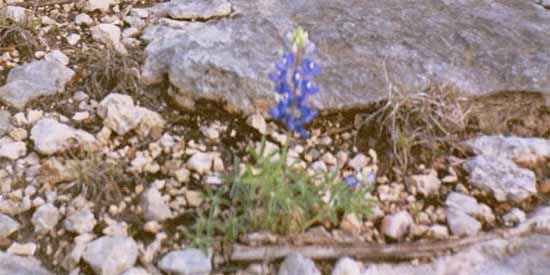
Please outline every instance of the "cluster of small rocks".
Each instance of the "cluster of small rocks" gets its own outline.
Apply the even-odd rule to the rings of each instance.
[[[125,55],[132,49],[153,41],[148,48],[150,53],[162,52],[174,45],[159,45],[157,34],[169,27],[187,35],[186,27],[204,30],[190,21],[203,21],[230,16],[234,9],[230,1],[172,1],[145,8],[133,8],[129,1],[89,0],[38,9],[38,14],[17,5],[21,1],[0,1],[0,15],[17,23],[37,19],[41,38],[54,29],[62,30],[54,39],[65,47],[58,49],[48,47],[35,53],[32,61],[24,62],[16,48],[0,55],[0,71],[9,70],[5,83],[0,83],[0,100],[7,108],[0,113],[0,274],[52,274],[56,273],[118,275],[173,274],[210,274],[220,262],[213,251],[204,251],[187,247],[180,231],[169,235],[169,226],[189,211],[204,206],[201,186],[219,186],[226,171],[234,168],[224,155],[222,136],[235,137],[238,133],[225,121],[208,121],[198,128],[199,138],[191,138],[176,131],[177,125],[172,125],[159,113],[141,106],[136,98],[115,91],[96,101],[83,91],[68,91],[67,87],[81,66],[69,57],[75,46],[85,50],[90,39]],[[358,173],[375,176],[365,183],[375,190],[364,199],[374,203],[373,214],[362,219],[353,214],[345,215],[333,235],[350,235],[365,241],[385,243],[428,239],[437,240],[475,235],[498,226],[548,226],[550,212],[542,208],[529,217],[525,204],[541,191],[542,185],[532,169],[550,159],[550,139],[484,136],[466,141],[465,145],[475,153],[474,157],[464,160],[462,167],[451,166],[442,170],[419,165],[412,175],[386,176],[379,171],[380,159],[375,149],[362,152],[352,146],[352,132],[328,136],[320,129],[313,129],[311,139],[290,144],[288,163],[297,163],[311,174],[342,168],[341,178]],[[82,149],[100,156],[101,163],[122,163],[120,172],[146,180],[124,188],[129,189],[118,202],[90,201],[83,191],[79,196],[66,191],[81,183],[82,168],[69,153]],[[243,275],[262,274],[321,274],[314,261],[297,253],[289,253],[279,267],[255,263],[236,273]],[[245,120],[251,131],[267,136],[266,153],[274,152],[289,141],[282,128],[265,120],[262,114],[252,113]],[[70,117],[57,112],[30,108],[29,103],[37,99],[72,92],[70,104],[79,105]],[[331,275],[376,274],[374,270],[387,270],[382,266],[370,266],[344,256],[336,262]],[[198,44],[227,39],[226,34],[206,28],[203,37],[194,38]],[[150,84],[160,82],[159,72],[149,66],[142,73],[142,80]],[[491,208],[491,200],[513,206],[504,212]],[[261,142],[243,141],[242,145],[259,147]],[[87,130],[97,121],[101,124],[98,131]],[[130,218],[141,221],[138,226],[130,222]],[[32,227],[32,234],[26,233],[25,226]],[[468,174],[460,178],[460,167]],[[338,124],[330,124],[328,128],[339,128]]]

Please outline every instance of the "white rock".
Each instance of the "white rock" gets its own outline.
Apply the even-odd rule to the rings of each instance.
[[[0,157],[7,158],[13,160],[20,158],[26,155],[27,149],[26,150],[26,145],[24,142],[18,141],[14,141],[12,138],[8,137],[2,137],[4,138],[0,138]]]
[[[0,9],[0,17],[3,17],[11,20],[17,23],[24,23],[28,19],[27,14],[27,10],[24,8],[16,6],[7,6],[5,7]]]
[[[90,113],[88,111],[85,111],[81,112],[77,112],[73,115],[72,119],[76,121],[82,121],[87,119],[90,118]]]
[[[481,229],[481,225],[479,221],[463,212],[452,208],[447,209],[446,218],[447,216],[447,222],[453,235],[462,236],[471,236],[477,234]]]
[[[445,226],[436,224],[436,225],[431,226],[429,230],[430,234],[433,238],[440,239],[445,239],[449,237],[449,231],[447,227]]]
[[[125,47],[121,42],[121,31],[119,27],[113,24],[109,24],[103,23],[90,28],[91,33],[93,38],[94,39],[107,45],[112,47],[121,54],[125,55],[128,53]]]
[[[170,218],[173,216],[169,206],[164,200],[160,192],[155,188],[150,188],[143,193],[141,201],[141,206],[143,210],[144,216],[147,221],[162,221]]]
[[[409,230],[413,224],[413,220],[410,214],[406,211],[401,211],[384,217],[381,227],[381,232],[385,235],[394,239],[399,239],[406,235]]]
[[[142,268],[137,267],[133,267],[121,274],[122,275],[150,275],[152,274]]]
[[[37,246],[35,243],[28,243],[22,244],[15,242],[7,249],[7,252],[14,254],[21,255],[29,256],[34,254],[36,252]]]
[[[92,18],[87,14],[85,13],[81,13],[75,17],[75,23],[78,25],[85,25],[89,26],[93,24],[94,22]]]
[[[349,159],[348,166],[352,168],[356,171],[359,171],[369,163],[369,158],[363,154],[361,153],[359,154],[358,154],[350,160]]]
[[[134,27],[130,27],[123,30],[122,35],[123,38],[127,38],[136,37],[139,35],[139,29]]]
[[[477,201],[474,197],[460,193],[456,192],[451,192],[447,197],[445,203],[447,207],[467,214],[477,216],[482,216],[483,212],[481,205]]]
[[[80,41],[81,37],[80,35],[73,33],[66,37],[66,40],[68,44],[73,46],[77,44]]]
[[[87,0],[87,2],[84,8],[85,11],[93,11],[98,10],[102,12],[106,12],[109,11],[109,7],[112,5],[116,4],[116,0]]]
[[[88,145],[92,145],[96,143],[96,140],[94,136],[82,130],[78,130],[50,118],[44,118],[37,122],[31,130],[31,140],[34,142],[35,148],[40,153],[48,155],[52,154],[72,148],[76,146]]]
[[[169,252],[167,255],[163,256],[158,265],[160,269],[167,273],[171,273],[181,275],[206,275],[210,274],[212,267],[210,260],[201,250],[195,249],[185,249],[185,250]]]
[[[98,275],[116,275],[120,274],[134,265],[137,259],[138,253],[138,247],[136,243],[132,238],[126,237],[120,237],[102,237],[89,243],[84,251],[83,258],[93,269]]]
[[[70,60],[69,59],[64,53],[59,50],[54,50],[45,55],[44,59],[47,61],[55,62],[56,61],[66,66],[67,65],[68,65]]]
[[[510,226],[522,223],[526,220],[526,213],[521,210],[517,208],[513,208],[507,213],[503,216],[503,221],[506,226]]]
[[[0,213],[0,238],[6,238],[13,233],[19,229],[20,225],[16,220],[7,215]]]
[[[211,170],[213,162],[213,155],[210,153],[196,152],[189,158],[186,164],[188,168],[201,174],[205,174]]]
[[[37,209],[33,215],[31,220],[35,228],[35,232],[41,232],[53,230],[57,224],[60,218],[60,212],[52,203],[48,203],[41,206]]]
[[[359,263],[352,259],[348,257],[344,257],[339,259],[334,268],[332,271],[331,275],[360,275],[361,273],[361,266]]]
[[[252,114],[247,118],[246,123],[253,128],[257,130],[260,134],[265,135],[267,132],[267,125],[265,120],[261,114]]]
[[[66,218],[64,222],[64,226],[68,231],[73,232],[80,234],[92,232],[97,222],[93,213],[89,208],[84,208],[71,214]]]
[[[410,178],[413,185],[419,193],[425,196],[436,195],[439,193],[439,189],[441,185],[441,182],[437,176],[438,175],[431,174],[427,174],[429,175],[414,175]]]

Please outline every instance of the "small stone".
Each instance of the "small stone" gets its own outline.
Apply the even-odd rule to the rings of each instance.
[[[456,192],[451,192],[447,197],[445,203],[448,208],[452,209],[471,215],[482,216],[483,211],[480,205],[474,197],[473,197]]]
[[[54,50],[50,52],[43,58],[47,61],[55,62],[56,61],[66,66],[67,65],[69,64],[69,57],[67,57],[64,53],[59,50]]]
[[[436,174],[432,173],[431,174],[425,175],[414,175],[410,177],[411,183],[412,181],[412,186],[415,186],[417,191],[421,194],[425,196],[436,195],[439,193],[439,189],[441,185],[441,181],[439,179]]]
[[[87,111],[83,111],[85,112],[77,112],[73,115],[72,119],[76,121],[82,121],[87,119],[90,118],[90,113]]]
[[[348,166],[352,168],[356,171],[360,171],[362,168],[367,166],[369,162],[369,158],[363,154],[361,153],[359,154],[358,154],[350,160],[349,159]]]
[[[192,207],[197,207],[201,205],[203,201],[202,193],[197,191],[191,190],[185,190],[184,195],[188,205]]]
[[[337,159],[330,153],[328,152],[323,155],[322,159],[325,163],[326,164],[330,166],[333,166],[337,164]]]
[[[212,167],[213,157],[211,153],[196,152],[189,158],[186,164],[188,168],[199,173],[200,174],[205,174],[210,171]]]
[[[94,22],[92,18],[87,14],[85,13],[81,13],[75,17],[75,23],[78,25],[84,25],[89,26],[93,24]]]
[[[345,258],[340,258],[337,262],[333,270],[332,271],[331,275],[360,275],[361,273],[361,264],[352,259],[348,257],[343,257]]]
[[[394,239],[400,239],[407,234],[413,224],[413,219],[407,211],[401,211],[394,214],[384,217],[381,227],[381,232],[385,235]]]
[[[429,232],[430,236],[436,239],[447,239],[449,236],[449,231],[447,227],[442,225],[434,225],[429,228]]]
[[[34,255],[35,251],[36,253],[37,245],[34,243],[29,243],[21,244],[17,242],[14,242],[7,250],[8,253],[27,256]]]
[[[98,275],[113,275],[120,274],[134,265],[138,256],[138,247],[136,243],[132,238],[115,236],[116,237],[102,237],[89,243],[84,251],[83,258],[85,262],[87,262]]]
[[[502,202],[509,200],[513,202],[518,203],[537,193],[535,174],[531,171],[520,167],[510,160],[491,156],[481,155],[470,159],[464,163],[463,167],[469,174],[469,182],[474,186],[483,190],[491,193],[497,201]]]
[[[41,206],[37,209],[33,215],[31,220],[35,228],[35,232],[43,232],[53,230],[60,218],[60,214],[58,210],[53,204],[49,203]]]
[[[358,234],[361,232],[362,226],[362,221],[355,214],[351,213],[344,216],[340,224],[340,228],[345,231],[350,232],[348,233]]]
[[[200,250],[196,249],[187,249],[179,251],[173,251],[162,257],[162,258],[158,264],[159,268],[165,272],[180,275],[206,275],[210,274],[212,267],[210,259]]]
[[[112,47],[121,54],[125,55],[128,53],[126,48],[121,42],[121,33],[120,28],[113,24],[107,24],[103,23],[90,28],[93,39],[100,42]]]
[[[168,219],[172,217],[172,213],[170,208],[164,200],[160,192],[155,188],[151,188],[143,193],[141,202],[141,206],[143,210],[145,219],[148,221],[162,221]]]
[[[137,37],[139,34],[139,29],[135,27],[131,27],[123,30],[122,35],[123,38]]]
[[[69,35],[66,38],[66,40],[68,44],[73,46],[77,44],[80,41],[81,37],[80,35],[74,33]]]
[[[9,137],[2,137],[4,138],[0,138],[0,157],[5,158],[7,158],[11,160],[15,160],[20,158],[26,155],[27,151],[27,150],[25,142],[20,141],[16,141]]]
[[[15,140],[16,141],[21,141],[25,140],[28,136],[28,131],[23,128],[14,128],[9,132],[9,136]]]
[[[521,210],[517,208],[513,208],[507,213],[503,216],[503,221],[506,226],[511,226],[516,225],[522,223],[526,220],[526,213]]]
[[[14,219],[7,215],[0,213],[0,239],[3,238],[8,238],[9,236],[20,228],[20,224]]]
[[[73,232],[80,234],[92,232],[97,222],[93,213],[89,208],[84,208],[71,214],[66,218],[64,222],[64,226],[68,231]]]
[[[112,5],[116,4],[116,0],[87,0],[87,2],[84,8],[85,11],[94,11],[98,10],[102,12],[106,12],[109,11],[109,7]]]
[[[201,129],[203,134],[208,140],[213,141],[215,141],[219,139],[220,135],[219,131],[213,127],[205,127]]]
[[[279,270],[277,274],[280,275],[302,275],[306,274],[311,275],[321,275],[321,272],[317,268],[314,263],[311,259],[307,258],[300,254],[295,252],[292,252],[285,257],[285,259],[281,265]]]
[[[452,208],[447,210],[447,222],[453,235],[460,236],[471,236],[477,234],[481,229],[481,225],[479,221],[463,212]]]
[[[246,123],[251,127],[257,130],[260,134],[265,135],[267,132],[267,126],[266,122],[264,118],[261,114],[251,114],[247,119]]]
[[[2,110],[0,110],[0,137],[4,135],[10,131],[12,127],[11,122],[11,115],[8,111]]]
[[[39,260],[33,257],[25,257],[19,256],[9,253],[5,253],[0,250],[0,271],[2,275],[54,275],[43,267]]]
[[[0,17],[4,18],[9,19],[16,23],[26,23],[24,22],[28,20],[27,10],[25,8],[16,6],[7,6],[0,9]]]
[[[45,118],[37,122],[31,130],[31,140],[34,142],[35,148],[40,153],[48,155],[52,154],[72,148],[76,146],[91,145],[96,143],[96,140],[94,136],[85,131],[75,129],[67,125],[60,123],[53,119],[49,118]]]

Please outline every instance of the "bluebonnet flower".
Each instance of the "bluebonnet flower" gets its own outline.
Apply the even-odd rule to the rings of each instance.
[[[362,183],[366,184],[370,186],[376,183],[376,173],[371,170],[367,170],[365,176],[365,171],[361,172],[357,171],[354,175],[345,177],[344,179],[344,183],[350,187],[354,187]]]
[[[320,74],[321,71],[320,66],[307,56],[309,50],[313,48],[312,44],[307,40],[307,34],[301,28],[297,28],[292,35],[292,42],[291,49],[284,52],[282,59],[275,64],[277,71],[270,74],[270,78],[275,84],[275,91],[283,97],[275,106],[271,108],[271,115],[274,119],[282,121],[289,130],[298,132],[302,138],[309,137],[309,132],[304,128],[304,124],[311,122],[318,113],[318,111],[308,106],[306,102],[309,96],[318,93],[320,89],[313,81],[314,77]]]
[[[346,185],[353,187],[359,184],[360,182],[360,180],[355,176],[348,176],[344,178],[344,181]]]

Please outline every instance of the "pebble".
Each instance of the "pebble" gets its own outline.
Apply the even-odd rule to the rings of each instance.
[[[75,17],[75,23],[78,25],[84,25],[89,26],[93,24],[94,22],[92,18],[87,14],[85,13],[81,13]]]
[[[7,215],[0,213],[0,239],[4,238],[8,238],[9,236],[15,232],[20,228],[20,224],[14,219]]]
[[[511,226],[516,225],[522,223],[526,220],[526,213],[518,208],[512,208],[510,211],[503,216],[503,221],[506,226]]]
[[[32,242],[28,243],[21,244],[17,242],[14,242],[7,250],[8,253],[10,253],[19,255],[30,256],[35,254],[37,248],[36,244]]]
[[[381,226],[381,231],[384,235],[394,239],[400,239],[405,236],[410,229],[413,224],[413,219],[407,211],[402,211],[386,216],[383,220]]]
[[[260,134],[265,135],[267,132],[267,125],[265,120],[261,114],[252,114],[247,118],[246,123],[251,127],[257,130]]]
[[[97,222],[93,213],[89,208],[83,208],[71,214],[66,218],[64,222],[64,226],[68,231],[80,234],[92,232]]]
[[[15,160],[20,158],[26,155],[27,151],[26,145],[25,143],[21,141],[17,141],[9,137],[3,137],[1,138],[0,139],[0,157],[5,158],[7,158],[11,160]]]
[[[436,173],[432,173],[425,175],[414,175],[410,177],[411,185],[416,187],[417,192],[425,196],[425,197],[439,194],[439,189],[441,185],[441,182],[438,177]]]
[[[213,157],[211,153],[195,152],[188,160],[186,164],[188,168],[200,174],[205,174],[210,171],[212,167]]]
[[[168,204],[164,200],[160,192],[155,188],[150,188],[142,194],[141,205],[144,215],[146,221],[162,221],[171,218],[173,215]]]
[[[32,217],[31,221],[34,226],[36,232],[43,232],[52,230],[57,224],[60,218],[60,213],[58,209],[51,203],[47,203],[39,207],[35,212]]]
[[[447,210],[447,222],[453,235],[460,236],[469,236],[476,235],[481,229],[481,225],[479,221],[465,213],[455,209],[451,208]]]

